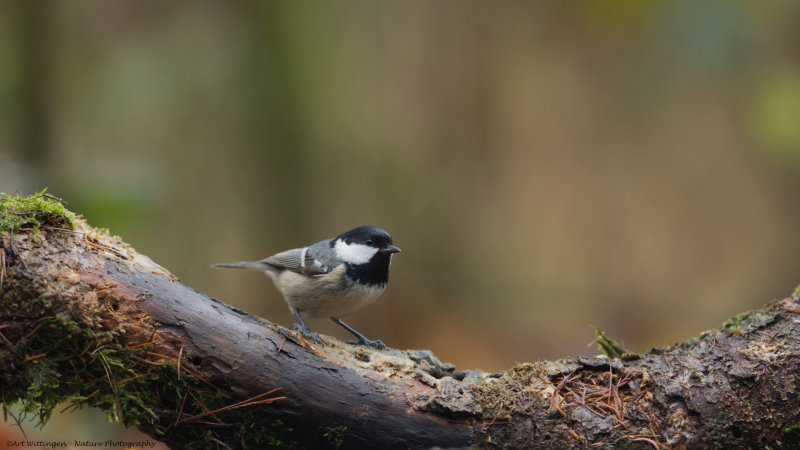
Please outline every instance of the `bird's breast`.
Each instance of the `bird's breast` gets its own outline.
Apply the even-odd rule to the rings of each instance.
[[[342,317],[366,306],[375,301],[384,290],[385,285],[364,285],[345,282],[345,266],[340,266],[327,274],[311,277],[288,271],[283,272],[273,278],[276,286],[289,306],[298,310],[305,316],[316,317]]]

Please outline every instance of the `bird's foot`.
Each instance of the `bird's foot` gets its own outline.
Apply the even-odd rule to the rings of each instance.
[[[385,345],[381,340],[371,340],[366,338],[362,336],[363,338],[356,341],[348,341],[348,344],[357,345],[361,345],[370,347],[374,348],[378,350],[386,350],[387,347]]]
[[[310,340],[319,345],[323,345],[322,340],[315,334],[311,332],[308,328],[296,323],[292,325],[292,329],[299,332],[302,336]]]

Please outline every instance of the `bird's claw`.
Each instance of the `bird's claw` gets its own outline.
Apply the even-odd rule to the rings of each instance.
[[[300,324],[293,324],[291,328],[300,333],[304,337],[310,340],[319,345],[323,345],[322,341],[317,335],[313,333],[307,328],[302,327]]]

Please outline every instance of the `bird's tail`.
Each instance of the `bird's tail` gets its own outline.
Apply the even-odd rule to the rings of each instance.
[[[256,261],[252,262],[248,261],[240,261],[242,262],[223,263],[213,264],[212,267],[227,268],[237,268],[253,270],[265,271],[270,269],[270,265],[260,261]]]

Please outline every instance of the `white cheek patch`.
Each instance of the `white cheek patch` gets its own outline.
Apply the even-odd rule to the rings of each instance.
[[[341,240],[337,240],[334,247],[337,257],[351,264],[364,264],[370,261],[374,255],[378,252],[377,248],[355,243],[349,244]]]

